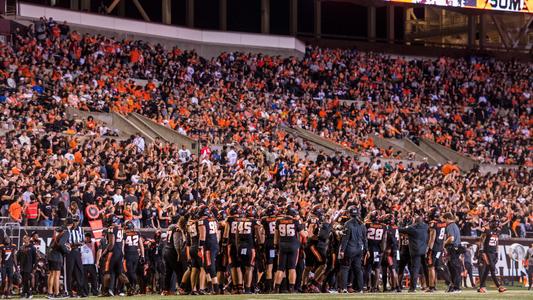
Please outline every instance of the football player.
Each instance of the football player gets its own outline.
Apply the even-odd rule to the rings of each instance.
[[[165,241],[163,249],[163,258],[165,265],[165,274],[163,291],[162,295],[169,295],[174,294],[171,292],[172,284],[172,279],[174,272],[178,277],[179,271],[179,259],[184,242],[184,238],[181,232],[176,225],[173,224],[168,227]]]
[[[489,272],[499,292],[502,293],[506,291],[499,281],[495,273],[495,266],[498,260],[498,250],[500,229],[499,228],[500,225],[498,220],[495,216],[489,223],[489,227],[483,232],[480,239],[479,248],[480,253],[484,267],[483,272],[480,278],[480,287],[478,290],[479,293],[486,293],[486,281]]]
[[[444,242],[446,238],[446,223],[442,221],[438,207],[432,207],[429,212],[428,216],[429,222],[429,233],[428,250],[426,256],[426,266],[427,272],[428,284],[428,288],[427,292],[434,292],[435,290],[437,276],[436,275],[436,270],[440,265],[440,261],[443,253],[444,247]]]
[[[216,272],[216,257],[219,249],[218,238],[218,223],[211,211],[205,204],[200,207],[200,219],[198,220],[199,242],[199,250],[201,254],[202,252],[204,273],[210,277],[208,281],[211,281],[212,287],[215,293],[218,294],[219,290],[218,280]],[[204,280],[201,277],[201,282]]]
[[[401,292],[404,272],[406,267],[411,271],[411,263],[409,245],[409,237],[405,234],[400,234],[400,258],[398,264],[398,283],[397,292]],[[403,227],[407,227],[411,224],[411,220],[410,216],[406,216],[401,223]]]
[[[217,212],[218,228],[218,244],[219,242],[218,252],[216,258],[216,262],[217,280],[219,287],[218,289],[220,294],[224,294],[224,286],[228,281],[224,274],[227,272],[227,258],[225,248],[223,244],[223,238],[222,238],[226,224],[227,214],[225,210],[220,210]]]
[[[140,235],[135,229],[133,222],[127,221],[125,225],[124,253],[126,272],[130,285],[128,289],[128,294],[132,296],[135,292],[137,280],[137,268],[139,263],[144,264],[145,259],[143,239]]]
[[[288,287],[289,293],[293,293],[296,280],[296,267],[300,245],[301,236],[305,237],[305,233],[303,228],[297,218],[299,214],[297,210],[291,206],[287,206],[282,217],[277,220],[276,225],[275,245],[277,246],[278,252],[278,262],[276,275],[274,285],[274,290],[279,293],[280,285],[283,278],[287,270],[288,276]]]
[[[202,259],[199,245],[198,222],[199,213],[198,209],[192,210],[186,225],[187,232],[188,238],[187,256],[189,265],[191,269],[189,275],[191,287],[191,295],[198,295],[204,292],[202,288],[205,284],[200,282],[200,291],[198,286],[199,280],[199,275],[202,268],[203,259]]]
[[[276,231],[277,210],[275,205],[270,204],[265,211],[265,216],[262,217],[261,222],[262,227],[263,225],[264,238],[263,253],[260,255],[263,255],[266,266],[265,274],[265,292],[268,293],[272,291],[273,279],[273,267],[276,256],[276,251],[274,243],[274,239]]]
[[[251,286],[253,277],[253,273],[255,265],[255,259],[256,253],[255,246],[260,239],[259,235],[260,229],[260,225],[257,221],[257,212],[254,206],[249,206],[246,211],[246,215],[238,220],[237,233],[236,238],[237,250],[239,255],[240,267],[242,271],[244,268],[244,283],[245,293],[248,294],[252,293]]]
[[[382,261],[383,281],[383,288],[384,292],[387,291],[387,278],[391,278],[390,279],[391,290],[397,290],[399,285],[398,284],[398,275],[397,270],[398,266],[398,262],[400,258],[400,253],[399,249],[400,237],[397,224],[396,226],[395,217],[390,214],[387,214],[382,217],[382,222],[387,228],[387,247],[385,251],[385,255]]]
[[[306,267],[303,278],[304,282],[304,288],[311,292],[318,293],[322,284],[325,273],[327,260],[328,241],[332,232],[332,225],[326,220],[324,220],[324,210],[318,205],[312,209],[308,222],[307,231],[309,235],[308,240],[308,244],[306,248]],[[310,272],[314,274],[312,281],[309,277]]]
[[[11,294],[14,276],[17,264],[16,258],[17,250],[17,246],[11,242],[10,237],[6,236],[4,238],[4,243],[0,245],[0,256],[1,260],[0,264],[1,268],[2,282],[4,298],[9,298]]]
[[[243,292],[243,281],[242,274],[241,270],[239,266],[239,257],[236,242],[238,225],[238,221],[241,216],[241,210],[239,204],[233,204],[230,208],[229,215],[227,219],[223,237],[223,245],[226,249],[226,254],[228,258],[228,262],[230,266],[232,282],[232,293],[239,293]]]
[[[129,283],[127,278],[123,273],[123,261],[124,257],[123,240],[124,231],[121,227],[120,220],[114,214],[107,217],[107,238],[108,245],[104,252],[106,259],[104,281],[104,292],[107,288],[107,294],[110,296],[114,296],[115,288],[115,283],[117,279],[124,285],[128,285]]]
[[[367,279],[367,287],[370,282],[370,292],[378,292],[378,285],[381,272],[381,263],[383,252],[386,248],[387,236],[387,227],[379,221],[379,216],[377,211],[372,211],[369,215],[367,223],[367,229],[368,253],[366,259],[366,264],[367,276],[370,275],[370,280]]]

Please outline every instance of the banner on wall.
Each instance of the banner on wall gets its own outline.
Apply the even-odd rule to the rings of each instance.
[[[498,256],[498,260],[496,264],[496,272],[498,276],[509,277],[522,277],[527,276],[527,268],[524,264],[524,261],[517,262],[511,259],[511,246],[514,244],[519,244],[527,251],[528,248],[532,246],[533,242],[533,239],[525,239],[514,238],[510,239],[499,239]],[[477,250],[477,239],[470,237],[463,237],[462,240],[474,245],[473,246],[473,252],[475,253]],[[476,264],[477,262],[477,258],[473,257],[473,263]]]
[[[384,1],[393,2],[426,5],[434,5],[438,6],[462,8],[474,9],[489,10],[509,12],[533,13],[533,0],[386,0]]]

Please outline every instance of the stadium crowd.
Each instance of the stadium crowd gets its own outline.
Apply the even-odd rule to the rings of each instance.
[[[96,206],[98,218],[109,222],[108,243],[122,237],[121,225],[131,232],[140,227],[162,229],[171,227],[170,236],[179,231],[191,237],[185,222],[197,222],[216,217],[220,223],[228,221],[222,212],[253,218],[276,215],[270,209],[304,220],[320,215],[337,224],[336,217],[368,218],[373,223],[407,224],[403,220],[420,219],[430,211],[432,220],[441,222],[440,212],[454,213],[462,236],[479,236],[486,233],[489,222],[498,223],[499,235],[521,237],[533,229],[532,181],[531,124],[532,64],[479,58],[461,59],[413,60],[351,50],[308,48],[303,59],[272,57],[258,54],[226,53],[209,60],[198,56],[195,52],[171,49],[141,41],[120,40],[70,31],[67,25],[43,18],[28,32],[19,31],[12,36],[12,43],[0,44],[0,108],[0,128],[5,134],[0,137],[0,215],[25,225],[60,226],[66,223],[88,225],[86,207]],[[382,158],[396,155],[387,150],[376,148],[371,139],[375,135],[394,138],[431,139],[483,162],[522,165],[517,169],[501,169],[497,174],[465,173],[450,165],[441,167],[388,162]],[[93,118],[69,120],[66,116],[67,106],[89,111],[138,112],[202,142],[200,153],[192,153],[183,146],[159,140],[149,144],[139,135],[120,137],[120,133]],[[316,160],[298,156],[298,152],[314,150],[310,145],[283,132],[281,124],[308,129],[372,159],[369,164],[339,153],[328,155],[319,151]],[[133,78],[147,80],[142,86]],[[62,249],[59,240],[54,248]],[[339,99],[354,100],[347,104]],[[171,291],[165,282],[165,293]]]
[[[254,143],[275,138],[273,129],[283,123],[308,129],[365,155],[388,155],[384,149],[373,151],[372,136],[427,138],[469,155],[481,162],[532,166],[531,142],[531,63],[503,62],[487,58],[422,60],[401,58],[350,50],[308,48],[303,59],[274,57],[259,54],[225,53],[209,60],[198,56],[194,51],[183,51],[177,48],[169,49],[142,41],[119,40],[97,35],[82,35],[75,31],[69,32],[67,25],[44,20],[36,24],[36,33],[14,35],[14,43],[3,47],[3,80],[9,91],[6,97],[17,98],[31,90],[35,93],[84,110],[131,112],[137,111],[194,138],[218,145],[225,142]],[[136,85],[132,78],[148,79],[145,85]],[[352,99],[351,105],[343,103],[339,99]]]
[[[522,236],[531,221],[531,171],[524,169],[503,171],[491,175],[450,173],[424,165],[420,167],[382,163],[378,158],[394,155],[374,147],[371,136],[429,138],[485,161],[531,165],[531,64],[480,59],[469,61],[461,59],[411,60],[349,50],[308,48],[303,59],[234,53],[224,53],[208,61],[194,53],[174,48],[169,52],[159,45],[70,32],[67,25],[43,19],[35,24],[35,30],[13,34],[13,42],[1,46],[1,85],[5,93],[0,99],[3,111],[0,124],[7,133],[2,139],[2,214],[27,223],[27,206],[33,201],[42,205],[35,222],[60,224],[67,215],[82,212],[88,204],[97,204],[104,215],[117,210],[118,215],[149,227],[162,227],[186,209],[187,201],[205,199],[226,203],[243,198],[255,203],[281,196],[303,206],[321,203],[332,209],[339,209],[351,200],[361,201],[370,209],[394,209],[409,212],[415,207],[428,208],[436,203],[462,212],[466,232],[478,226],[483,216],[497,211],[510,220],[511,235]],[[200,159],[184,149],[159,141],[147,146],[141,136],[120,140],[105,138],[118,134],[96,120],[68,120],[65,115],[67,105],[84,110],[129,112],[137,111],[205,143]],[[278,127],[282,123],[307,128],[363,154],[378,156],[372,164],[364,164],[348,157],[319,155],[316,162],[298,158],[297,150],[312,150],[311,146],[287,134]],[[210,144],[234,143],[240,147],[210,152]],[[146,86],[136,85],[132,78],[147,78]],[[341,103],[338,98],[359,100],[350,105]]]

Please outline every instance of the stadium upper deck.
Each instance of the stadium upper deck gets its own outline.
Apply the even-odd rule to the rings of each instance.
[[[460,1],[421,1],[409,0],[387,1],[349,0],[221,0],[216,1],[198,0],[175,0],[137,1],[135,5],[126,5],[124,1],[81,1],[54,1],[54,7],[115,16],[198,29],[283,35],[294,36],[305,41],[327,47],[352,47],[356,45],[360,48],[406,54],[427,55],[452,54],[463,55],[472,51],[490,52],[503,56],[528,59],[531,52],[533,38],[530,31],[532,26],[531,2],[527,0],[483,1],[478,0]],[[50,1],[36,0],[27,0],[20,3],[34,3],[50,5]],[[209,4],[210,10],[201,9]],[[388,43],[388,47],[382,47],[382,43]],[[70,23],[78,23],[70,19]],[[54,15],[57,20],[63,20]]]

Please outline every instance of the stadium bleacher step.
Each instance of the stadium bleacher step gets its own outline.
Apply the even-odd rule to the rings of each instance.
[[[414,153],[414,160],[419,161],[426,161],[431,165],[436,164],[436,162],[413,143],[409,140],[405,139],[383,138],[379,136],[372,136],[374,141],[375,145],[383,149],[388,149],[386,148],[392,147],[396,151],[401,151],[400,158],[404,159],[408,157],[410,153]]]
[[[113,121],[113,127],[126,134],[131,135],[129,136],[139,134],[144,137],[147,143],[152,143],[154,140],[153,136],[145,132],[145,130],[124,116],[118,113],[112,113]]]
[[[285,125],[281,125],[281,128],[290,135],[294,137],[305,141],[311,144],[313,148],[317,150],[321,150],[328,154],[330,154],[334,153],[334,150],[324,147],[311,141],[306,137],[302,135],[295,129]]]
[[[419,140],[418,147],[422,151],[429,157],[430,157],[434,160],[436,164],[445,164],[448,160],[449,159],[437,150],[421,140]]]
[[[149,136],[149,137],[152,141],[156,139],[157,138],[161,138],[157,132],[156,132],[152,129],[142,120],[133,114],[128,114],[125,118],[134,125],[138,128],[142,130],[142,133]]]
[[[162,125],[146,117],[136,113],[132,113],[129,117],[132,117],[141,122],[145,126],[153,133],[160,138],[168,142],[186,146],[193,154],[199,151],[199,146],[197,141],[185,135],[181,134],[177,131],[171,128]]]
[[[104,124],[110,128],[118,133],[118,137],[110,137],[110,138],[122,140],[129,138],[132,135],[141,132],[139,128],[132,124],[123,116],[119,114],[115,113],[98,112],[84,111],[71,107],[66,107],[66,115],[68,119],[73,119],[86,120],[90,116],[99,122]]]
[[[418,155],[423,156],[425,160],[426,159],[429,164],[436,165],[441,163],[441,159],[440,161],[438,154],[437,156],[430,152],[428,152],[421,148],[419,144],[417,144],[410,139],[408,138],[404,138],[400,141],[407,147],[418,153]]]
[[[451,161],[457,164],[461,169],[461,170],[468,171],[475,167],[476,165],[480,165],[476,161],[461,154],[445,146],[439,144],[433,141],[426,139],[421,139],[420,144],[426,149],[431,149],[437,153],[446,160],[443,162]]]
[[[196,153],[199,149],[198,142],[191,138],[181,134],[174,130],[159,124],[152,120],[136,113],[132,113],[126,116],[115,112],[111,113],[82,111],[68,106],[66,109],[68,119],[73,119],[78,118],[85,119],[90,116],[112,128],[119,131],[119,138],[127,138],[132,135],[140,134],[145,138],[147,143],[152,143],[157,138],[173,143],[186,146],[192,153]]]
[[[300,128],[283,125],[282,126],[283,129],[290,134],[294,135],[296,137],[301,138],[307,141],[313,145],[317,150],[322,150],[327,154],[331,154],[336,152],[340,152],[344,155],[353,156],[357,156],[356,152],[341,145],[331,141],[307,130]]]

